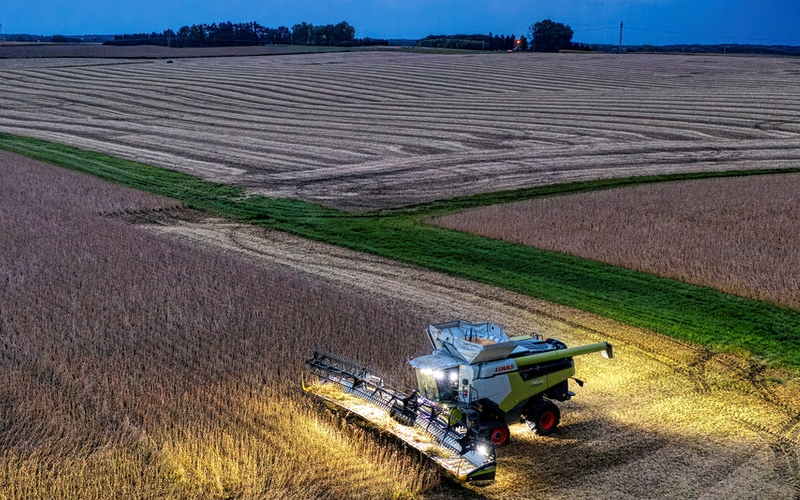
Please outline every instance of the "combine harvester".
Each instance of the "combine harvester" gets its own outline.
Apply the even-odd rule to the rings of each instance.
[[[565,401],[574,395],[569,389],[568,381],[575,373],[573,357],[600,351],[607,359],[613,356],[611,343],[603,342],[570,348],[558,340],[531,336],[508,337],[501,326],[491,323],[469,323],[461,320],[431,325],[426,330],[433,347],[433,354],[408,360],[415,371],[417,387],[411,391],[370,369],[328,354],[317,352],[307,361],[310,371],[324,382],[334,382],[345,388],[344,395],[329,395],[323,390],[304,387],[307,392],[356,414],[365,420],[389,432],[431,458],[457,478],[466,481],[485,481],[494,479],[496,468],[496,448],[509,441],[509,424],[524,421],[533,433],[544,435],[554,432],[560,422],[560,410],[553,401]],[[584,383],[575,378],[580,387]]]

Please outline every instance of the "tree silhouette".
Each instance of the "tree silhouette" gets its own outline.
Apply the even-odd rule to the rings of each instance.
[[[549,19],[546,19],[537,23],[533,24],[530,28],[533,50],[539,52],[556,52],[561,49],[566,49],[571,47],[571,42],[574,32],[569,26],[555,22]]]

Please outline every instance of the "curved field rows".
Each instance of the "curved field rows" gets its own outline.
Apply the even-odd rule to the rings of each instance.
[[[394,309],[410,309],[435,321],[456,318],[493,321],[506,325],[511,333],[537,332],[566,341],[570,345],[609,340],[615,345],[615,358],[607,362],[597,355],[576,358],[577,376],[587,381],[575,399],[562,404],[562,430],[548,438],[534,438],[523,424],[512,426],[512,444],[499,450],[499,476],[491,486],[472,488],[487,499],[543,498],[618,498],[622,499],[745,498],[799,499],[800,491],[800,389],[797,378],[769,372],[743,358],[720,355],[700,348],[588,314],[512,293],[331,246],[221,220],[164,213],[125,216],[155,232],[235,256],[260,265],[277,265],[386,302]],[[409,332],[408,342],[414,343],[422,332]]]
[[[76,59],[72,66],[54,58],[51,66],[33,59],[28,68],[17,60],[1,60],[0,131],[33,136],[197,174],[209,179],[242,185],[262,194],[293,197],[348,209],[387,207],[467,194],[573,180],[674,172],[787,167],[800,165],[800,62],[787,58],[768,58],[672,55],[516,54],[446,55],[387,51],[283,56],[192,59],[134,61]]]

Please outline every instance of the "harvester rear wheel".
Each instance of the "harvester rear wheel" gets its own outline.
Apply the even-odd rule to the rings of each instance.
[[[540,401],[531,407],[525,418],[526,423],[529,429],[536,434],[544,436],[553,433],[556,429],[560,421],[560,410],[555,404],[549,401]]]
[[[496,447],[502,446],[508,443],[509,439],[510,433],[508,426],[504,425],[499,426],[494,428],[490,431],[488,438],[493,442]]]

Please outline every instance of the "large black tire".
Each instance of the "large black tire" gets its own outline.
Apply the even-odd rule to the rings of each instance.
[[[545,436],[553,433],[560,422],[560,411],[557,405],[549,401],[539,401],[531,406],[525,416],[525,421],[529,429],[534,433],[541,436]]]

